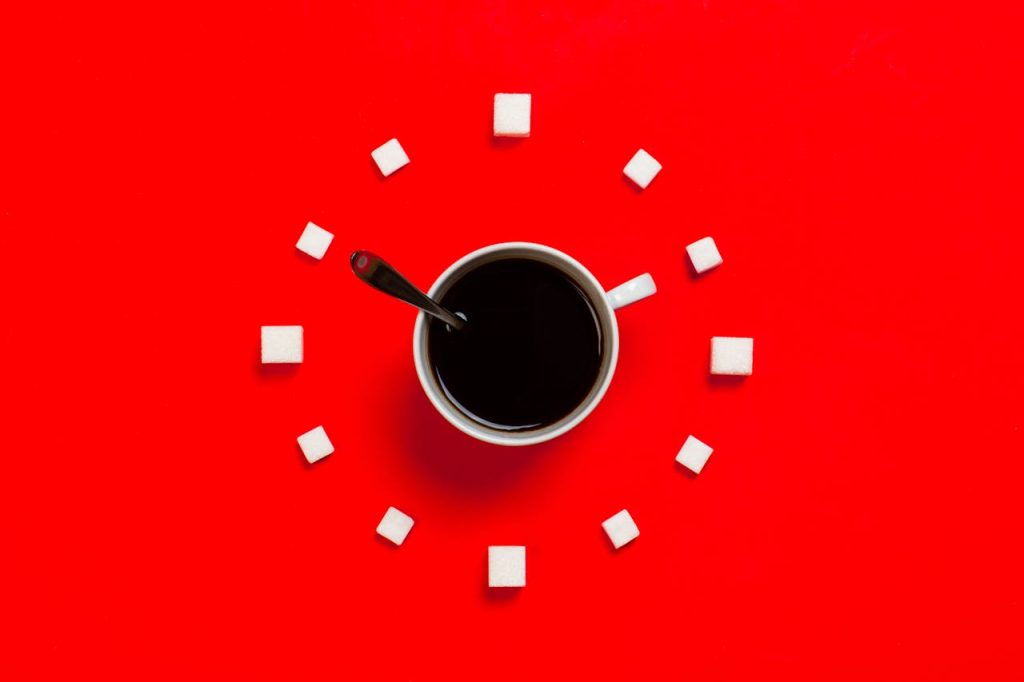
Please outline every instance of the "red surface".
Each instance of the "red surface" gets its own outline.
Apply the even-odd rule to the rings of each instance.
[[[521,3],[319,2],[97,6],[6,3],[0,11],[0,346],[4,359],[0,479],[0,676],[5,679],[314,678],[452,679],[497,678],[1005,679],[1022,677],[1022,391],[1020,131],[1021,13],[1018,3],[709,2],[591,2],[544,10]],[[425,287],[452,261],[473,248],[509,238],[544,242],[578,257],[609,287],[648,269],[659,283],[658,296],[622,312],[620,368],[604,403],[570,436],[526,452],[470,442],[431,411],[414,378],[410,348],[414,312],[360,284],[346,269],[352,248],[373,248]],[[295,370],[262,370],[257,363],[260,324],[304,324],[307,361]],[[755,336],[755,375],[744,381],[708,381],[711,335]],[[516,594],[491,594],[484,588],[487,544],[526,544],[529,584]],[[494,91],[533,92],[533,137],[496,142],[489,133]],[[685,267],[684,244],[713,234],[726,263],[698,280]],[[632,189],[620,169],[641,145],[666,167],[645,193]],[[315,466],[303,465],[294,437],[322,422],[339,450]],[[322,263],[303,258],[292,246],[310,218],[338,235]],[[406,545],[394,549],[373,534],[388,504],[417,519]],[[689,432],[716,447],[702,475],[690,478],[672,460]],[[624,507],[637,519],[641,538],[615,553],[599,523]],[[397,135],[413,163],[382,181],[368,152]]]

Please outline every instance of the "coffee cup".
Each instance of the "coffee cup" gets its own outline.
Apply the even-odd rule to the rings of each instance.
[[[438,277],[427,294],[468,321],[460,331],[420,312],[414,327],[413,346],[415,368],[424,392],[437,411],[457,429],[483,442],[509,446],[533,445],[553,439],[578,426],[596,407],[608,389],[617,365],[619,338],[616,315],[618,309],[656,293],[655,281],[646,273],[608,291],[581,263],[564,253],[544,245],[525,242],[504,242],[481,248],[457,260]]]

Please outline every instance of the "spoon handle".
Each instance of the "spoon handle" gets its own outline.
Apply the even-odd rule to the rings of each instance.
[[[458,331],[463,328],[464,321],[436,303],[411,283],[383,259],[369,251],[360,250],[354,252],[351,257],[351,265],[355,275],[371,286],[383,292],[408,303],[440,319]]]

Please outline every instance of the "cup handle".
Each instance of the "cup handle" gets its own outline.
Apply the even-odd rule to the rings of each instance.
[[[607,298],[613,309],[617,310],[655,294],[657,290],[653,277],[648,273],[644,273],[614,288],[606,293]]]

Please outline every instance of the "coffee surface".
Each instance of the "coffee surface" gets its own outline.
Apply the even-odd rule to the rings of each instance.
[[[428,338],[428,351],[433,370],[447,396],[471,419],[491,427],[513,431],[539,428],[561,420],[580,404],[596,382],[602,361],[602,341],[598,317],[587,297],[569,277],[550,265],[527,259],[504,259],[482,265],[462,276],[443,296],[440,303],[450,310],[464,314],[468,321],[461,331],[450,330],[443,322],[432,320]]]

